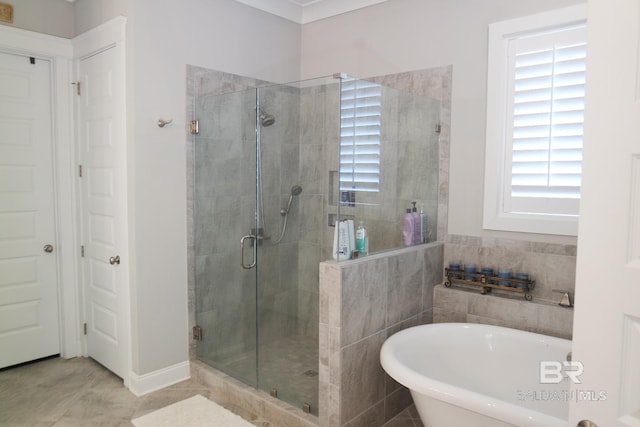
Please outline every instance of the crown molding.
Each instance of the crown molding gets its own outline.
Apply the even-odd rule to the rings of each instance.
[[[281,17],[300,24],[304,24],[348,12],[370,6],[387,1],[388,0],[315,0],[311,1],[299,0],[234,0],[244,4]]]

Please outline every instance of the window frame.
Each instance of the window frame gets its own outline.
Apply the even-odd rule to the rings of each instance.
[[[506,178],[512,174],[506,171],[507,158],[512,149],[512,141],[507,131],[511,126],[506,119],[513,116],[507,113],[509,84],[508,65],[508,52],[510,41],[520,37],[559,28],[572,27],[582,24],[586,24],[587,10],[586,4],[573,6],[491,24],[489,28],[488,75],[487,88],[487,112],[483,228],[493,230],[576,236],[578,229],[578,215],[511,212],[504,207],[510,203],[505,196],[505,189],[512,187]]]

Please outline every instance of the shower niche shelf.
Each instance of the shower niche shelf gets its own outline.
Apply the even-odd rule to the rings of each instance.
[[[483,273],[471,273],[460,270],[453,270],[445,268],[446,281],[443,283],[447,287],[454,285],[468,285],[474,287],[479,288],[482,295],[490,293],[494,290],[523,294],[526,301],[531,301],[533,296],[529,293],[535,286],[535,281],[529,279],[509,278],[504,278],[496,276],[489,276]]]

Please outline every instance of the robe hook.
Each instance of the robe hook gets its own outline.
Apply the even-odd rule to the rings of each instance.
[[[173,119],[165,120],[161,118],[159,120],[158,118],[157,125],[158,127],[163,128],[164,126],[172,123]]]

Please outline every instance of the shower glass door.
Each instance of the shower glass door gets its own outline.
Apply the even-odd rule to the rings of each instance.
[[[258,124],[258,179],[259,183],[258,214],[264,237],[258,248],[258,327],[257,331],[258,387],[297,407],[317,414],[318,374],[318,266],[320,261],[319,236],[316,236],[321,218],[314,212],[322,212],[322,200],[315,188],[321,183],[311,185],[309,176],[302,177],[301,171],[308,142],[301,135],[301,93],[297,87],[290,85],[275,85],[259,89],[257,98],[261,117]]]
[[[255,89],[220,95],[198,95],[195,102],[196,116],[199,120],[199,131],[194,141],[194,223],[196,287],[196,323],[202,330],[202,339],[197,346],[197,356],[206,363],[251,385],[257,386],[257,360],[256,337],[257,333],[256,292],[257,268],[245,268],[256,262],[255,239],[246,238],[242,254],[240,243],[243,236],[254,235],[257,228],[257,185]]]
[[[321,256],[324,175],[324,140],[322,136],[304,138],[302,116],[324,121],[324,109],[305,114],[317,94],[291,85],[275,85],[223,94],[207,95],[198,90],[194,105],[200,129],[194,140],[194,207],[196,322],[202,331],[202,341],[198,342],[196,351],[199,359],[226,373],[308,412],[317,414],[318,388],[318,266]],[[337,109],[333,106],[332,111],[337,120]]]

